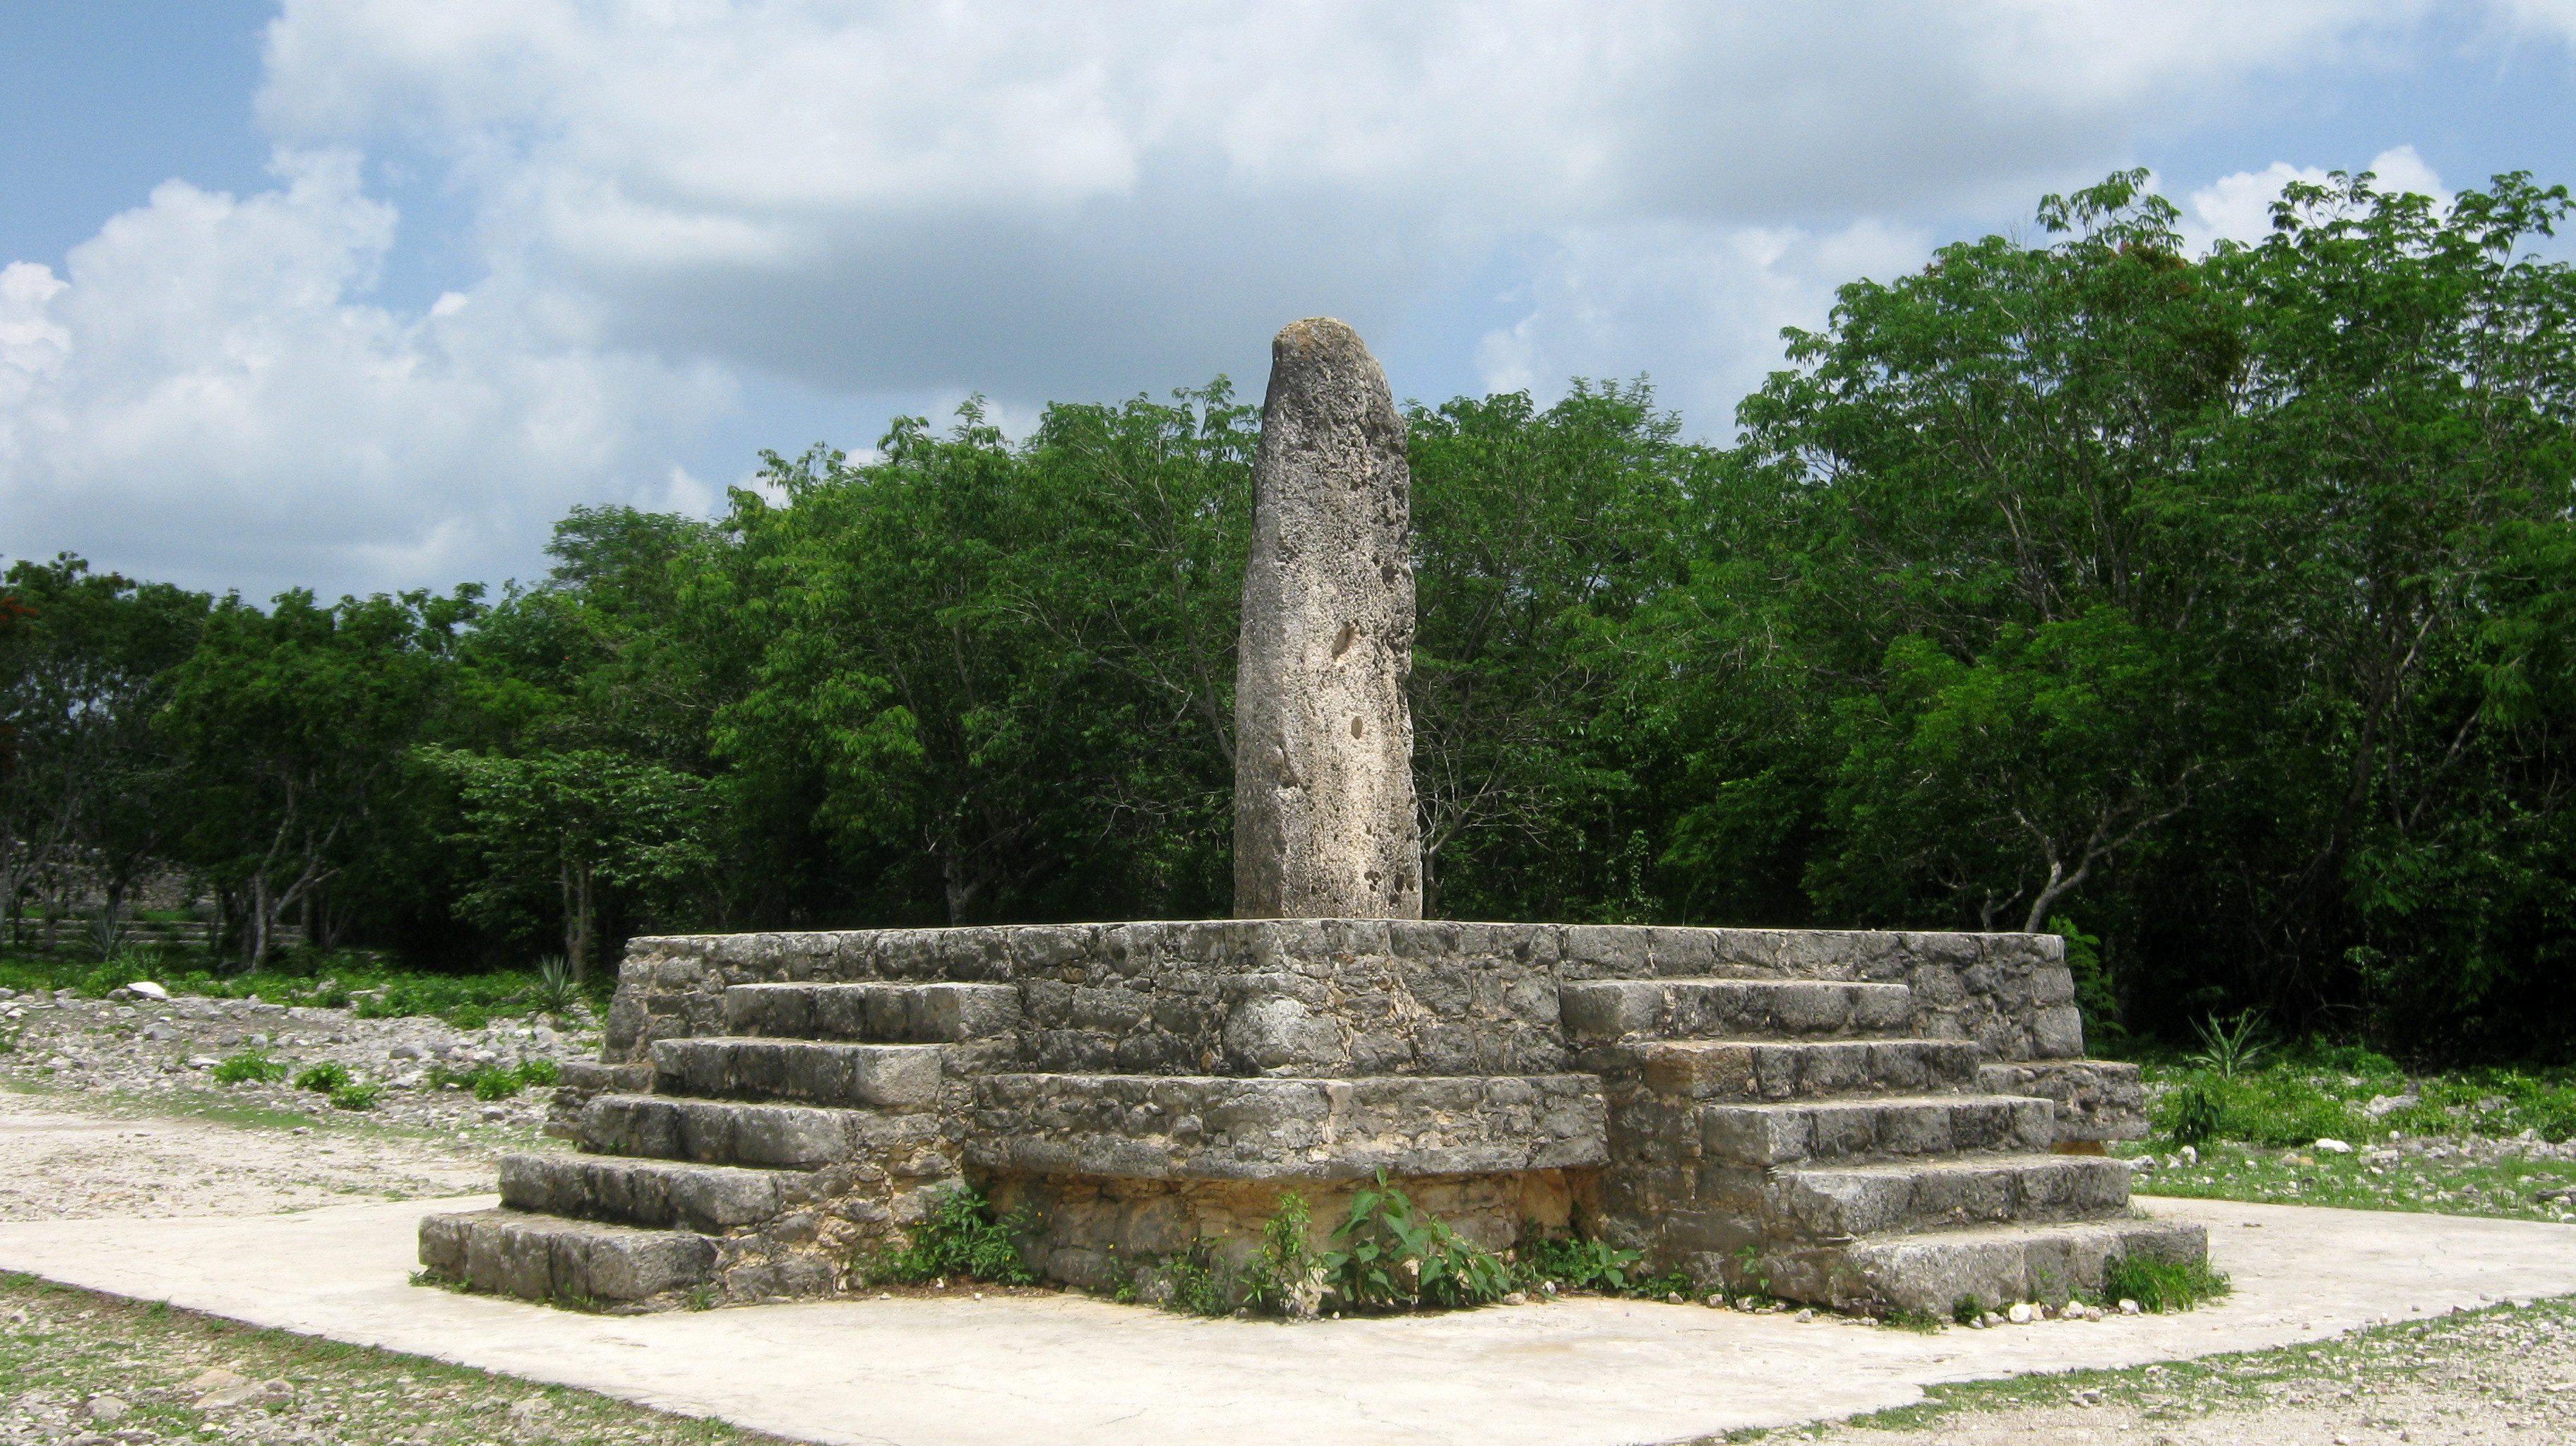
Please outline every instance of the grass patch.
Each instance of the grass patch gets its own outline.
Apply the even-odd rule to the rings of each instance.
[[[2230,1277],[2201,1260],[2170,1262],[2139,1256],[2125,1256],[2107,1262],[2104,1283],[2097,1304],[2114,1304],[2123,1300],[2135,1300],[2143,1311],[2154,1313],[2180,1312],[2232,1292]]]
[[[240,1051],[222,1060],[212,1068],[211,1074],[216,1081],[223,1084],[268,1083],[284,1079],[288,1072],[287,1066],[273,1058],[263,1049],[249,1048]]]

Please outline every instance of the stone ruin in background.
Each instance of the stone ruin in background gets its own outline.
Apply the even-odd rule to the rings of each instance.
[[[1086,1288],[1115,1289],[1139,1266],[1198,1247],[1241,1261],[1286,1190],[1308,1197],[1319,1237],[1380,1169],[1471,1238],[1500,1249],[1530,1230],[1579,1230],[1719,1286],[1878,1314],[2050,1299],[2097,1287],[2112,1257],[2203,1258],[2201,1227],[2129,1216],[2129,1171],[2100,1146],[2144,1131],[2136,1067],[2088,1060],[2059,939],[2025,934],[1806,931],[1424,921],[1405,693],[1414,623],[1404,426],[1380,369],[1348,326],[1314,318],[1277,336],[1258,459],[1238,677],[1236,919],[640,938],[629,946],[600,1063],[568,1071],[555,1116],[580,1151],[505,1158],[499,1209],[424,1220],[422,1263],[482,1291],[629,1306],[832,1294],[864,1285],[854,1269],[962,1180],[1036,1220],[1025,1254],[1040,1275]]]

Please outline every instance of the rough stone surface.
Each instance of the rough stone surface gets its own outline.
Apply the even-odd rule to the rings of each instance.
[[[1421,913],[1421,851],[1411,770],[1412,730],[1404,695],[1415,626],[1405,429],[1382,371],[1352,328],[1326,317],[1292,322],[1277,335],[1255,471],[1253,533],[1244,579],[1236,706],[1236,915],[1249,918],[1418,918]]]
[[[1606,1165],[1604,1105],[1596,1078],[1578,1074],[1528,1077],[1381,1078],[1349,1080],[1186,1078],[1152,1076],[998,1075],[979,1081],[968,1163],[1018,1173],[1161,1179],[1350,1179],[1384,1170],[1404,1178]]]

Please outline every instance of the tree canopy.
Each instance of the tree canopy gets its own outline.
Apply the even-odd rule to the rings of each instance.
[[[2576,279],[2535,248],[2568,215],[2568,193],[2510,174],[2445,206],[2352,176],[2288,188],[2265,240],[2194,253],[2140,172],[2040,205],[2038,239],[1961,242],[1906,277],[1854,283],[1739,413],[1728,445],[1692,441],[1641,380],[1410,406],[1420,627],[1412,690],[1429,912],[1446,917],[2049,930],[2080,938],[2094,1028],[2173,1033],[2222,1008],[2426,1053],[2560,1055],[2576,1018],[2576,520]],[[947,427],[905,418],[864,458],[822,447],[781,457],[715,521],[583,507],[556,528],[551,574],[525,587],[255,606],[92,573],[76,558],[13,565],[0,606],[0,681],[12,768],[0,774],[0,880],[14,929],[42,928],[78,880],[110,897],[149,867],[183,870],[220,896],[241,958],[257,958],[290,911],[326,937],[468,962],[549,948],[592,963],[633,931],[1207,916],[1229,907],[1233,644],[1259,418],[1222,380],[1157,401],[1053,406],[1017,441],[970,402]]]

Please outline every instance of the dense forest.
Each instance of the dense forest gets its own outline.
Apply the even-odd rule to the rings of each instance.
[[[1420,623],[1412,691],[1429,910],[1437,917],[2054,930],[2069,937],[2095,1028],[2172,1035],[2208,1012],[2260,1007],[2278,1022],[2420,1055],[2562,1057],[2576,1019],[2576,276],[2534,250],[2569,213],[2568,193],[2509,175],[2446,206],[2349,178],[2286,192],[2268,240],[2193,254],[2141,172],[2041,205],[2037,244],[1998,237],[1946,247],[1917,275],[1846,286],[1824,330],[1789,334],[1788,366],[1740,406],[1731,445],[1694,443],[1643,384],[1580,384],[1552,407],[1513,393],[1410,409]],[[948,426],[901,420],[867,461],[822,448],[781,458],[717,520],[582,507],[556,527],[550,575],[531,586],[260,604],[107,575],[70,556],[11,565],[0,613],[9,767],[0,789],[0,893],[14,937],[175,872],[219,900],[226,951],[247,967],[293,922],[323,946],[372,946],[453,968],[559,953],[595,969],[636,932],[1224,915],[1230,906],[1231,657],[1259,415],[1222,380],[1163,402],[1056,406],[1015,442],[970,405]]]

